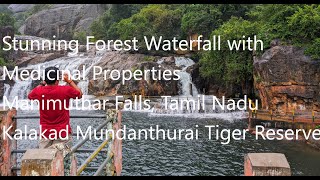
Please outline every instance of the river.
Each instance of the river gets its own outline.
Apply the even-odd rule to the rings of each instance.
[[[205,119],[179,117],[161,116],[152,116],[148,113],[134,112],[123,112],[123,125],[136,130],[158,125],[164,129],[186,129],[195,127],[195,125],[199,125],[199,139],[190,141],[182,140],[173,141],[163,140],[157,140],[123,141],[123,168],[122,175],[128,176],[143,175],[168,175],[172,176],[193,175],[211,175],[209,176],[217,175],[221,176],[232,175],[239,176],[243,175],[244,154],[249,153],[269,152],[278,153],[284,153],[287,158],[292,169],[293,175],[320,175],[319,167],[320,157],[320,152],[312,148],[301,142],[283,141],[271,141],[255,140],[253,136],[249,135],[246,140],[238,141],[232,141],[227,145],[222,145],[219,141],[213,140],[209,140],[205,135],[208,129],[202,128],[206,125],[218,125],[222,128],[235,129],[247,128],[247,124],[246,120],[231,120],[212,118],[203,118]],[[90,119],[86,120],[80,119],[72,119],[71,123],[73,127],[79,125],[84,128],[90,125],[96,127],[104,120],[98,119]],[[37,148],[37,141],[18,141],[18,149],[33,148]],[[33,119],[18,121],[18,128],[26,124],[30,127],[37,127],[39,120]],[[94,149],[102,142],[88,141],[82,148]],[[91,154],[89,153],[77,154],[78,166]],[[84,114],[88,115],[92,114],[103,114],[103,112],[96,111],[76,112],[74,111],[70,113],[79,115]],[[106,157],[102,154],[89,165],[92,166],[97,166]],[[38,112],[20,112],[20,114],[36,115]],[[91,175],[95,172],[86,170],[82,175]]]
[[[130,112],[124,112],[123,117],[123,123],[127,128],[142,129],[158,125],[163,129],[187,129],[199,126],[200,139],[191,141],[181,140],[176,141],[160,140],[154,141],[150,140],[132,141],[123,141],[123,168],[122,175],[231,175],[235,175],[239,176],[243,175],[244,154],[249,153],[269,152],[280,153],[284,153],[288,160],[294,175],[320,175],[319,167],[320,157],[320,152],[312,148],[301,142],[281,141],[272,141],[254,140],[254,137],[249,135],[246,140],[238,141],[232,141],[227,145],[221,145],[220,141],[210,140],[205,135],[207,129],[202,128],[207,125],[218,125],[222,128],[235,129],[244,129],[248,126],[243,112],[216,112],[206,111],[206,116],[198,112],[165,112],[161,111],[152,113]],[[88,68],[85,73],[89,72],[92,66],[101,60],[100,54],[96,58],[91,58],[80,56],[72,57],[74,56],[64,57],[37,65],[45,66],[58,65],[63,69],[78,69],[83,63],[88,64]],[[176,58],[176,65],[181,68],[180,95],[187,96],[196,96],[198,93],[197,89],[193,83],[190,74],[185,70],[194,63],[191,59],[183,58]],[[11,99],[16,96],[26,98],[31,89],[32,80],[24,82],[18,82],[13,86],[5,85],[5,95]],[[103,119],[72,119],[71,124],[74,129],[77,125],[85,128],[90,125],[96,127],[100,125]],[[29,128],[34,128],[38,127],[39,119],[18,120],[18,129],[28,124]],[[38,141],[23,140],[18,142],[18,149],[37,148]],[[104,112],[98,111],[71,111],[71,114],[77,115],[104,114]],[[95,149],[101,142],[93,141],[89,141],[81,148]],[[105,157],[105,155],[101,154],[89,165],[93,167],[99,166]],[[90,154],[90,153],[77,154],[78,162],[80,166]],[[88,81],[81,81],[80,86],[84,93],[88,94]],[[19,111],[18,114],[38,115],[38,111]],[[82,175],[92,175],[94,171],[87,171]],[[28,66],[27,69],[33,69],[37,66]],[[23,155],[18,154],[18,163]],[[193,87],[190,93],[190,83]],[[160,59],[159,64],[163,63]]]

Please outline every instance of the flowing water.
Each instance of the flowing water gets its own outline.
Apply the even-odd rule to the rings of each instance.
[[[200,119],[181,117],[172,117],[168,116],[158,117],[151,116],[147,113],[131,112],[124,112],[123,117],[123,125],[127,125],[127,129],[146,129],[158,125],[163,129],[195,129],[197,124],[199,127],[199,139],[190,141],[184,140],[171,141],[165,140],[157,140],[123,141],[123,168],[122,175],[128,176],[139,175],[170,175],[174,176],[187,175],[222,175],[220,176],[230,175],[241,176],[243,173],[244,155],[247,153],[262,153],[266,152],[281,153],[285,154],[292,169],[293,175],[320,175],[319,167],[320,157],[320,152],[308,146],[301,142],[281,141],[271,141],[255,140],[253,136],[249,135],[246,140],[238,141],[232,141],[227,145],[219,144],[224,141],[208,140],[207,135],[207,129],[203,126],[210,125],[218,125],[222,128],[235,129],[247,128],[247,123],[243,120],[229,120],[220,118]],[[71,122],[73,129],[78,125],[85,129],[90,125],[96,127],[103,122],[103,119],[72,119]],[[38,141],[23,140],[18,142],[19,149],[32,148],[37,148]],[[36,128],[38,125],[38,119],[19,120],[18,127],[27,125],[31,128]],[[97,141],[88,141],[82,148],[94,149],[98,147],[101,142]],[[82,112],[74,111],[70,114],[85,115],[91,115],[102,114],[105,112],[97,111],[86,111]],[[105,158],[105,154],[101,154],[89,165],[97,167]],[[90,154],[90,153],[77,154],[78,162],[80,166]],[[87,170],[82,175],[93,175],[95,171]],[[38,112],[21,112],[21,114],[35,115]],[[77,143],[76,138],[73,143]],[[23,156],[19,154],[19,159]]]
[[[195,64],[195,63],[192,59],[183,57],[175,57],[175,65],[180,68],[181,68],[181,71],[178,73],[180,77],[180,92],[179,94],[183,96],[196,96],[199,94],[197,88],[192,81],[192,77],[191,77],[190,73],[187,72],[187,69],[191,66]],[[164,59],[160,59],[160,60],[156,63],[161,64],[164,62]],[[192,87],[192,91],[191,92],[190,86]]]
[[[123,119],[123,123],[127,128],[140,129],[158,125],[163,129],[187,129],[199,126],[199,139],[190,141],[182,140],[175,141],[161,140],[154,141],[150,140],[132,141],[123,141],[123,170],[122,175],[243,175],[244,154],[248,153],[261,152],[269,152],[284,153],[288,159],[294,175],[320,175],[319,167],[320,157],[320,152],[313,149],[301,142],[279,141],[272,141],[254,140],[254,137],[248,135],[247,139],[242,141],[232,141],[227,145],[222,145],[220,141],[208,140],[207,136],[207,130],[203,126],[210,125],[218,125],[222,128],[235,129],[242,129],[248,127],[245,118],[247,113],[241,112],[226,112],[219,110],[210,112],[210,108],[203,111],[160,111],[155,110],[149,113],[131,112],[124,112]],[[47,66],[58,65],[60,69],[67,69],[72,70],[81,68],[81,65],[86,64],[85,77],[94,64],[100,61],[101,57],[90,58],[83,56],[70,56],[57,59],[49,62],[27,67],[29,69],[37,68],[37,66]],[[176,60],[176,65],[181,68],[180,95],[186,98],[197,99],[198,91],[192,81],[191,75],[187,72],[187,68],[195,64],[191,59],[178,57]],[[22,98],[26,98],[27,93],[31,90],[32,81],[17,81],[14,86],[5,85],[5,95],[9,96],[9,99],[15,96]],[[102,119],[72,119],[71,122],[73,129],[78,125],[85,129],[90,125],[97,128],[104,120]],[[17,128],[22,128],[25,124],[32,128],[37,128],[39,123],[39,119],[29,119],[25,120],[19,120]],[[18,142],[18,149],[37,148],[38,141],[22,140]],[[98,111],[71,111],[71,114],[82,115],[89,115],[104,114],[104,112]],[[94,149],[98,147],[101,142],[95,141],[89,141],[82,148]],[[97,159],[92,162],[89,166],[98,166],[104,160],[105,156],[101,153]],[[79,166],[90,154],[90,153],[77,154]],[[78,82],[82,89],[87,95],[88,80]],[[17,114],[38,115],[38,111],[19,111]],[[86,171],[83,175],[92,175],[94,171]],[[190,91],[190,83],[192,87],[192,95]],[[19,159],[23,156],[19,154]],[[74,143],[78,142],[75,138]]]
[[[85,79],[78,82],[78,86],[82,90],[84,95],[88,95],[88,77],[87,79],[88,74],[92,69],[92,67],[102,59],[102,56],[91,57],[79,55],[80,56],[72,56],[70,55],[66,57],[63,57],[50,61],[42,63],[35,65],[30,65],[26,67],[20,69],[36,70],[40,67],[44,69],[48,67],[54,66],[59,68],[61,70],[69,70],[71,73],[76,70],[80,70],[80,76],[82,77],[86,77]],[[5,85],[8,90],[7,94],[8,100],[13,100],[14,97],[18,97],[20,99],[25,99],[27,98],[27,94],[31,91],[32,83],[33,82],[31,79],[26,81],[18,80],[15,79],[15,83],[12,88],[11,86],[7,87],[9,85]],[[66,84],[62,81],[60,81],[60,84]]]
[[[182,68],[182,70],[179,74],[181,78],[180,79],[180,86],[181,84],[180,92],[181,90],[180,95],[187,96],[196,96],[198,95],[198,91],[196,87],[192,81],[192,77],[191,77],[190,73],[187,72],[188,67],[189,67],[195,64],[195,62],[191,59],[183,57],[176,57],[175,59],[175,63],[178,67]],[[192,87],[190,91],[190,86]]]

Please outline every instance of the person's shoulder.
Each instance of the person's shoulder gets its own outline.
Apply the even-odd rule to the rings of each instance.
[[[38,86],[34,88],[33,91],[37,91],[42,90],[44,86]]]
[[[71,88],[69,85],[59,85],[58,88],[60,89],[67,90]]]

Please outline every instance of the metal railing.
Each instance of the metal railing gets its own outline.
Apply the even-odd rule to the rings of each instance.
[[[249,111],[250,114],[250,118],[263,120],[280,121],[288,122],[303,123],[320,123],[320,112],[310,111],[304,111],[300,110],[289,112],[277,112],[270,110],[258,110],[254,111]]]
[[[91,153],[91,154],[85,161],[77,170],[77,175],[79,175],[85,170],[96,170],[95,174],[94,175],[96,176],[101,174],[104,169],[106,169],[106,164],[111,160],[112,156],[112,155],[107,157],[102,164],[98,167],[92,167],[88,166],[96,157],[99,153],[108,153],[108,149],[104,149],[109,143],[113,136],[109,136],[102,144],[100,144],[98,148],[94,149],[80,149],[90,138],[94,133],[95,132],[91,132],[91,134],[87,136],[82,140],[72,147],[70,153]],[[98,119],[106,119],[105,121],[96,128],[96,132],[101,130],[108,125],[108,123],[112,122],[112,119],[107,119],[107,115],[93,115],[87,116],[75,115],[71,115],[70,118],[83,119],[91,118]],[[17,116],[13,117],[13,122],[20,119],[39,119],[40,117],[41,116],[28,115],[24,115],[22,116]],[[10,152],[13,154],[22,154],[26,152],[28,150],[24,149],[15,149]],[[21,167],[12,167],[11,170],[13,171],[17,171],[21,170]],[[74,137],[77,134],[73,134]]]

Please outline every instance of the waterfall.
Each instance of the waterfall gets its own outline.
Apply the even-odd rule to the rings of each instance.
[[[199,95],[197,88],[192,81],[192,79],[191,74],[187,72],[187,69],[191,66],[195,64],[195,63],[192,59],[184,57],[175,57],[175,65],[180,68],[181,68],[181,71],[178,73],[180,77],[180,82],[179,95],[182,96],[195,96],[195,97]],[[164,62],[164,58],[162,58],[157,61],[158,64],[162,64]],[[192,93],[191,95],[190,89],[190,85],[192,88]]]
[[[84,68],[84,77],[86,77],[86,79],[79,82],[78,83],[79,88],[82,90],[84,95],[88,95],[88,85],[89,81],[87,77],[89,73],[95,64],[99,62],[102,58],[102,56],[98,55],[95,57],[90,58],[87,56],[79,55],[75,56],[75,55],[68,54],[68,56],[55,59],[51,61],[38,64],[34,65],[30,65],[24,68],[19,68],[22,69],[35,70],[39,68],[39,67],[44,68],[50,67],[53,66],[57,67],[61,70],[68,70],[71,72],[74,70],[80,70],[81,73]],[[9,100],[13,100],[12,99],[17,96],[20,99],[26,99],[28,94],[31,90],[32,86],[32,80],[23,81],[19,80],[15,80],[15,83],[11,88],[7,83],[6,88],[7,96]],[[62,85],[66,84],[65,82],[61,81],[60,80],[60,85]],[[11,90],[9,94],[9,89],[11,89]],[[82,78],[83,74],[81,74]]]
[[[192,59],[183,57],[176,57],[175,59],[175,63],[178,67],[182,68],[182,70],[179,74],[181,78],[180,79],[180,95],[185,96],[196,96],[199,94],[197,88],[192,81],[192,79],[191,74],[187,72],[188,67],[189,67],[195,64],[195,63]],[[192,88],[192,93],[191,95],[190,89],[190,85]]]
[[[232,120],[246,118],[247,114],[241,111],[230,111],[226,110],[226,105],[224,110],[220,107],[213,108],[212,96],[204,95],[200,95],[196,86],[192,81],[191,74],[186,71],[191,66],[195,64],[195,63],[192,59],[184,57],[175,57],[175,65],[181,69],[179,74],[180,78],[179,96],[169,98],[166,109],[165,104],[163,101],[157,103],[157,104],[151,113],[149,113],[149,116],[171,116],[175,117],[198,118],[196,119],[203,118],[215,118],[219,119]],[[187,101],[191,103],[182,103],[183,108],[179,107],[179,108],[175,110],[171,109],[168,109],[168,107],[176,107],[176,102],[183,102]],[[164,58],[162,58],[157,61],[158,64],[162,64],[164,62]],[[190,85],[192,88],[192,95],[190,89]]]
[[[23,81],[19,80],[14,80],[15,82],[14,86],[11,89],[10,93],[8,93],[9,95],[7,97],[9,101],[11,101],[16,97],[18,97],[20,99],[25,99],[27,98],[27,94],[30,92],[32,83],[32,80]]]
[[[10,85],[8,84],[4,84],[4,96],[8,97],[9,95],[10,89]]]
[[[178,117],[192,118],[201,119],[205,119],[209,118],[210,119],[214,118],[217,119],[221,119],[231,121],[239,119],[247,118],[247,114],[243,111],[233,110],[227,110],[227,104],[225,104],[224,109],[215,103],[217,105],[213,108],[213,96],[205,95],[199,95],[196,97],[190,97],[180,96],[172,97],[168,100],[167,105],[164,101],[158,102],[158,103],[153,110],[148,116],[155,117],[163,117],[161,116]],[[179,109],[170,109],[170,107],[176,107],[177,102],[179,102]],[[181,103],[188,101],[190,103]],[[181,107],[182,104],[182,109]]]

